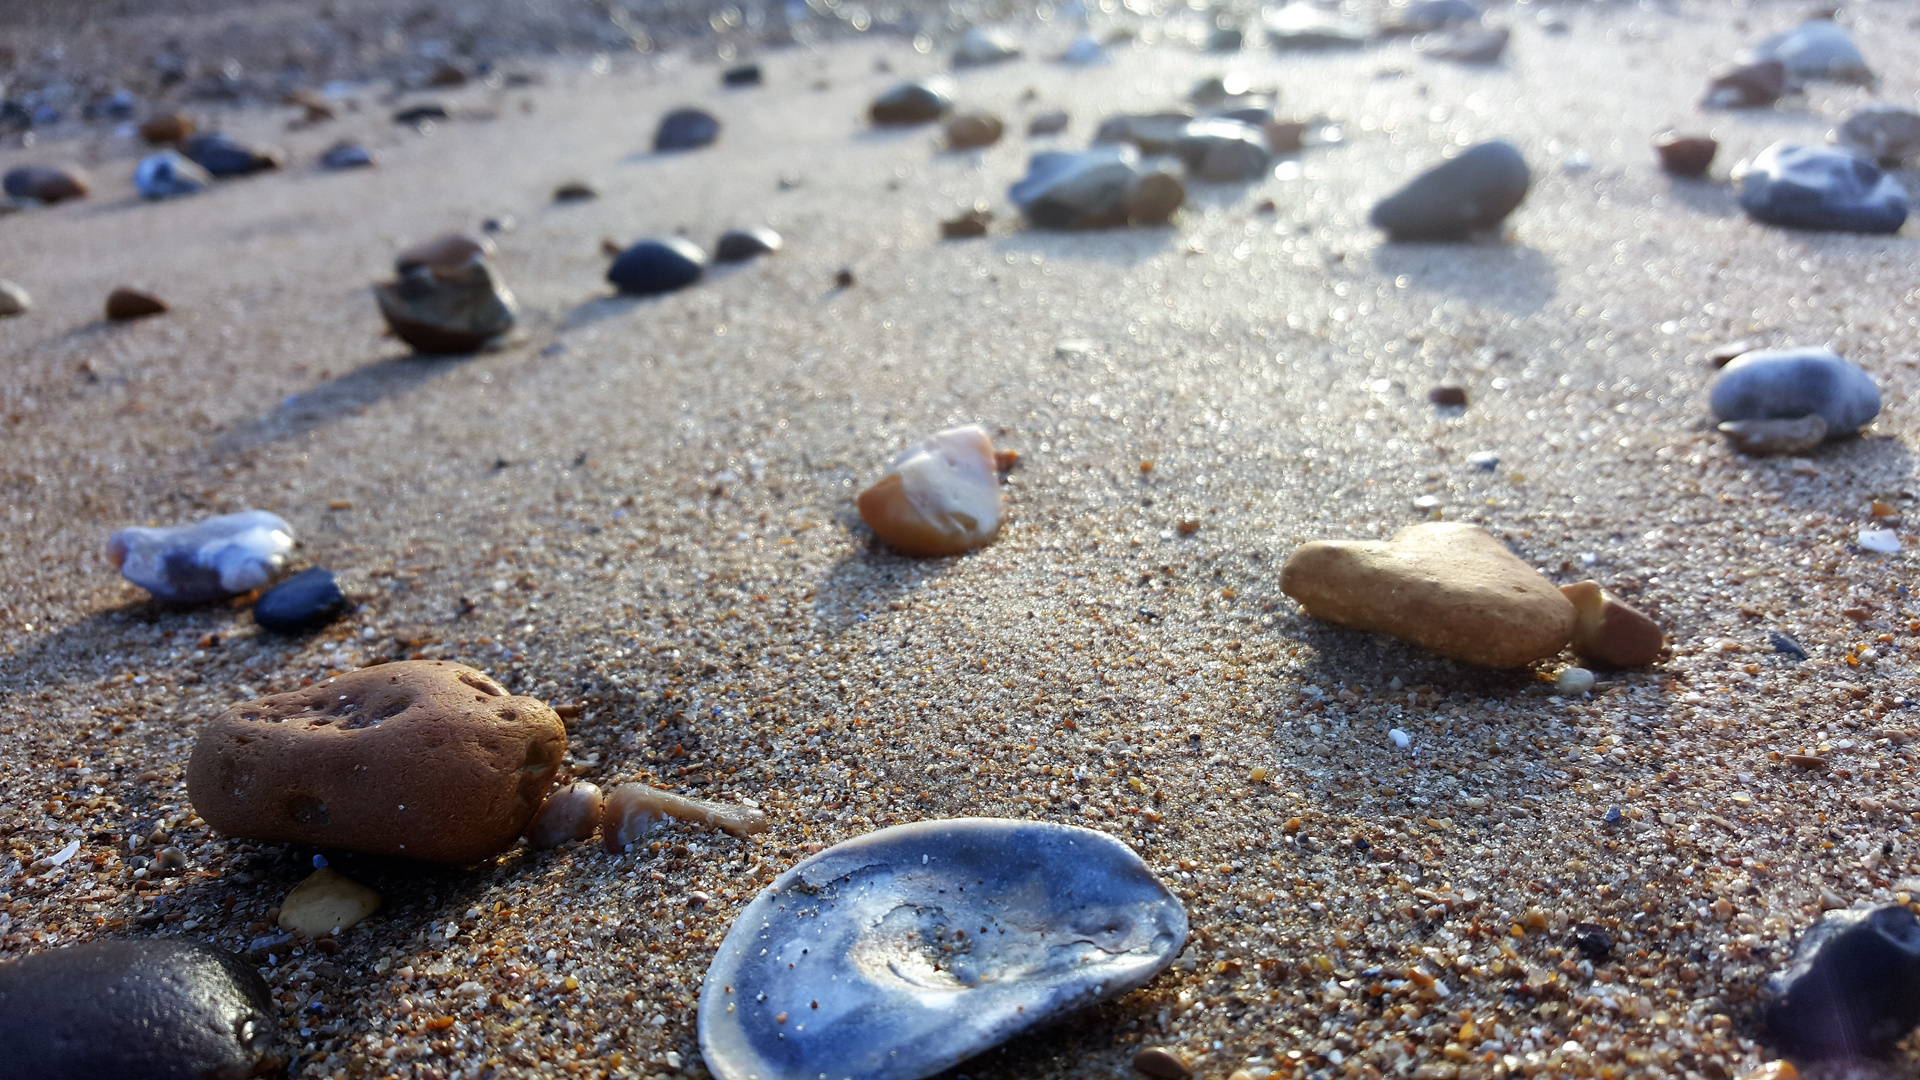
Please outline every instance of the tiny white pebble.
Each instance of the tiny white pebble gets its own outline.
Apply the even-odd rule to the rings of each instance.
[[[1395,728],[1389,732],[1390,737],[1396,746],[1403,749],[1409,748],[1411,743],[1411,738],[1409,734],[1401,729]]]
[[[1568,667],[1560,672],[1555,681],[1555,692],[1561,696],[1577,696],[1591,690],[1597,681],[1594,673],[1582,667]]]

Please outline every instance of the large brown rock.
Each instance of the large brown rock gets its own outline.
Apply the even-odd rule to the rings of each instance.
[[[469,863],[502,851],[517,839],[548,793],[566,746],[565,729],[551,707],[533,698],[512,695],[478,670],[442,661],[408,661],[360,669],[301,690],[238,705],[212,720],[199,735],[186,774],[193,809],[215,829],[234,837],[303,843],[452,864]]]
[[[1428,522],[1403,529],[1389,541],[1316,541],[1303,545],[1290,556],[1282,569],[1281,588],[1316,618],[1359,629],[1389,634],[1448,657],[1491,668],[1519,667],[1557,654],[1573,636],[1575,607],[1554,585],[1484,531],[1462,523]]]

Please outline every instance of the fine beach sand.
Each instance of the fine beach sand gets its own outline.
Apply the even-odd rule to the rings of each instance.
[[[1006,118],[1010,136],[984,153],[940,153],[935,129],[868,131],[864,105],[896,80],[944,66],[896,38],[763,52],[764,88],[722,91],[718,64],[676,52],[525,63],[535,86],[434,92],[457,116],[421,135],[374,89],[334,123],[289,132],[290,108],[232,111],[227,131],[288,148],[293,166],[170,203],[139,203],[128,180],[139,148],[100,131],[0,150],[0,163],[81,161],[96,181],[89,200],[0,218],[0,274],[32,292],[35,310],[0,325],[0,958],[98,936],[182,935],[245,952],[316,852],[214,836],[192,817],[182,777],[197,725],[232,704],[357,666],[411,655],[463,661],[573,714],[569,773],[763,805],[774,828],[747,841],[674,825],[623,857],[578,845],[451,871],[329,853],[387,906],[333,943],[255,953],[281,1003],[297,1077],[702,1076],[693,1006],[714,947],[762,882],[813,850],[891,823],[974,814],[1077,822],[1125,838],[1187,903],[1195,932],[1181,960],[1146,988],[959,1067],[972,1079],[1122,1076],[1141,1045],[1172,1045],[1212,1079],[1253,1062],[1285,1075],[1731,1077],[1759,1064],[1754,995],[1819,910],[1920,895],[1914,776],[1920,601],[1907,595],[1912,555],[1872,556],[1853,546],[1873,499],[1912,517],[1920,331],[1914,238],[1789,234],[1746,221],[1724,174],[1778,138],[1816,141],[1872,92],[1827,84],[1776,112],[1699,113],[1706,73],[1802,7],[1692,3],[1675,10],[1566,4],[1561,36],[1517,6],[1509,62],[1489,70],[1432,63],[1398,44],[1327,56],[1209,56],[1160,40],[1088,70],[1032,59],[958,76],[956,101]],[[1663,622],[1671,656],[1563,702],[1536,672],[1488,673],[1308,619],[1277,589],[1281,561],[1308,538],[1378,538],[1433,515],[1481,524],[1559,584],[1592,576]],[[1004,193],[1037,145],[1084,146],[1101,114],[1176,105],[1196,78],[1233,69],[1280,87],[1282,115],[1331,121],[1345,134],[1253,186],[1194,184],[1174,227],[1093,234],[1019,232]],[[260,634],[241,608],[160,610],[107,565],[108,533],[247,507],[280,512],[300,534],[297,564],[334,568],[360,609],[311,639]],[[1708,352],[1732,341],[1833,345],[1880,381],[1885,409],[1865,435],[1798,460],[1734,457],[1707,419]],[[964,558],[916,563],[875,545],[851,505],[903,444],[972,421],[1019,455],[1000,541]],[[508,215],[495,265],[524,308],[517,341],[472,359],[414,359],[382,331],[368,288],[412,242]],[[1366,209],[1447,148],[1494,136],[1515,141],[1537,176],[1503,243],[1383,246]],[[728,226],[773,225],[787,250],[658,300],[610,299],[600,243],[682,232],[705,247]],[[1873,1],[1844,13],[1894,103],[1920,101],[1920,39],[1907,4]],[[1721,139],[1714,183],[1670,182],[1648,146],[1668,126]],[[691,103],[724,121],[716,147],[666,158],[645,152],[660,114]],[[183,877],[135,882],[127,842],[162,827],[189,858]],[[157,291],[174,310],[128,326],[101,322],[102,299],[120,283]],[[981,198],[998,214],[988,239],[940,242],[937,223]],[[325,174],[313,158],[346,135],[380,155],[377,169]],[[1032,114],[1063,106],[1074,121],[1060,141],[1021,138]],[[1571,927],[1606,927],[1613,957],[1583,965]],[[1467,388],[1463,415],[1426,404],[1438,383]],[[592,181],[598,200],[554,205],[555,185]],[[1071,33],[1040,23],[1025,38],[1043,56]],[[45,873],[30,866],[78,838],[79,856]],[[1769,630],[1805,644],[1804,663],[1772,651]],[[1782,756],[1818,752],[1827,771],[1796,770]],[[1868,1076],[1913,1076],[1912,1052]]]

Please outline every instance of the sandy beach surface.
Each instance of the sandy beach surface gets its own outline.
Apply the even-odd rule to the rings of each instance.
[[[764,51],[765,87],[725,91],[710,52],[527,61],[531,84],[389,95],[370,85],[332,123],[289,131],[293,108],[235,108],[221,126],[290,151],[289,168],[162,204],[134,197],[136,142],[97,128],[0,151],[0,164],[78,161],[95,179],[90,199],[0,218],[0,274],[32,292],[35,310],[0,326],[0,958],[99,936],[181,935],[247,953],[317,852],[214,835],[191,813],[182,774],[198,725],[232,704],[396,657],[456,659],[569,711],[570,775],[762,804],[774,828],[746,841],[677,825],[621,857],[582,844],[451,871],[327,852],[333,866],[384,895],[382,911],[332,942],[253,949],[282,1008],[295,1077],[702,1076],[694,1004],[714,946],[762,883],[809,852],[894,822],[976,815],[1074,822],[1124,838],[1185,901],[1195,930],[1182,959],[1147,987],[960,1066],[970,1078],[1125,1076],[1142,1045],[1176,1046],[1200,1075],[1733,1077],[1759,1065],[1754,996],[1819,911],[1920,895],[1913,787],[1920,612],[1908,555],[1858,548],[1874,499],[1912,517],[1920,329],[1914,238],[1783,233],[1746,220],[1725,172],[1779,138],[1818,141],[1857,104],[1920,96],[1920,37],[1903,2],[1849,4],[1844,17],[1884,81],[1877,90],[1820,84],[1803,100],[1760,114],[1698,111],[1707,73],[1802,13],[1798,4],[1561,5],[1562,35],[1519,5],[1506,65],[1454,67],[1391,44],[1341,54],[1208,56],[1176,37],[1199,17],[1176,13],[1104,68],[1047,61],[1072,35],[1057,19],[1021,29],[1033,57],[957,76],[956,101],[1006,118],[1009,137],[983,152],[942,152],[934,128],[870,131],[864,106],[893,82],[946,66],[899,37]],[[1559,584],[1592,577],[1661,620],[1671,655],[1572,701],[1551,696],[1554,670],[1489,673],[1307,618],[1278,589],[1279,564],[1309,538],[1377,538],[1429,517],[1479,523]],[[1235,70],[1280,88],[1280,113],[1339,131],[1252,185],[1195,184],[1173,227],[1073,234],[1023,232],[1005,195],[1033,148],[1084,145],[1103,114],[1174,106],[1197,78]],[[107,533],[247,507],[277,511],[298,530],[297,563],[337,570],[358,610],[309,639],[260,633],[241,606],[163,610],[107,565]],[[1704,403],[1714,348],[1829,343],[1879,380],[1886,407],[1864,436],[1798,458],[1740,459],[1715,434]],[[956,560],[910,561],[876,544],[852,504],[900,447],[938,428],[976,421],[1020,457],[999,542]],[[524,308],[517,340],[471,359],[417,359],[383,332],[368,289],[402,246],[506,217],[495,265]],[[1455,145],[1508,137],[1534,166],[1535,186],[1501,242],[1388,246],[1364,222],[1370,204]],[[612,298],[601,243],[754,224],[777,228],[786,250],[657,300]],[[1667,127],[1722,140],[1712,183],[1665,178],[1648,146]],[[665,157],[647,150],[659,115],[689,103],[722,118],[717,146]],[[136,880],[128,841],[160,831],[189,858],[184,875]],[[102,322],[103,297],[121,283],[160,293],[173,311],[129,325]],[[997,212],[989,238],[941,242],[937,222],[984,198]],[[329,174],[313,159],[344,135],[375,150],[377,168]],[[454,114],[425,132],[389,121],[394,109],[430,98]],[[1577,925],[1604,927],[1614,949],[1596,962],[1576,947]],[[1032,114],[1070,110],[1059,139],[1024,139]],[[1427,404],[1440,383],[1467,389],[1463,414]],[[550,192],[577,178],[601,197],[556,205]],[[1804,644],[1804,662],[1774,650],[1770,631]],[[32,867],[76,839],[71,862]]]

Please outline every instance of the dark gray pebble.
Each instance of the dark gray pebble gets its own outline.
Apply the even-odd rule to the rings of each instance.
[[[1807,660],[1809,655],[1803,646],[1791,636],[1776,630],[1768,631],[1768,642],[1776,653],[1787,655],[1796,661]]]
[[[360,144],[349,141],[343,141],[333,145],[320,156],[319,163],[323,168],[339,170],[372,166],[375,162],[370,150]]]
[[[735,66],[722,73],[722,85],[729,87],[745,87],[763,85],[763,73],[761,68],[756,62]]]
[[[930,82],[906,82],[896,86],[872,101],[869,112],[871,123],[882,126],[920,124],[935,121],[952,109],[953,103],[943,86]]]
[[[0,965],[0,1076],[53,1080],[101,1080],[112,1077],[148,1080],[223,1080],[261,1075],[278,1066],[270,1057],[277,1022],[268,987],[257,971],[235,956],[203,944],[177,940],[110,940],[77,944],[36,953]]]
[[[1461,240],[1476,232],[1496,227],[1524,200],[1530,185],[1530,171],[1519,150],[1507,142],[1495,140],[1476,145],[1455,158],[1429,169],[1374,207],[1369,220],[1396,241]]]
[[[607,273],[607,280],[622,293],[632,295],[652,295],[671,292],[690,285],[701,277],[707,263],[707,255],[689,241],[677,236],[660,240],[647,240],[633,244],[616,257]]]
[[[1904,187],[1875,164],[1844,150],[1779,142],[1767,148],[1754,159],[1740,182],[1740,204],[1750,217],[1760,222],[1790,228],[1875,234],[1898,232],[1908,215],[1909,203]]]
[[[210,132],[192,136],[182,145],[182,151],[186,157],[199,165],[216,178],[236,177],[277,168],[284,163],[284,154],[275,149],[251,146],[239,142],[220,132]]]
[[[314,630],[333,622],[349,609],[349,602],[339,588],[334,574],[325,568],[314,567],[294,575],[268,591],[255,602],[252,612],[255,623],[266,630],[291,634]]]
[[[763,226],[757,226],[746,229],[731,230],[721,235],[717,241],[713,257],[716,262],[727,263],[744,261],[779,251],[783,245],[782,239],[776,231]]]
[[[676,151],[696,149],[710,145],[717,140],[721,126],[717,118],[703,110],[689,107],[673,110],[663,117],[656,131],[653,145],[654,151]]]
[[[1764,1017],[1767,1039],[1780,1052],[1802,1060],[1885,1057],[1920,1020],[1920,921],[1905,907],[1892,904],[1870,910],[1832,911],[1801,936],[1790,967],[1767,981]]]
[[[398,124],[415,125],[426,122],[446,120],[450,118],[448,110],[442,105],[431,103],[413,106],[393,113],[393,121]]]

